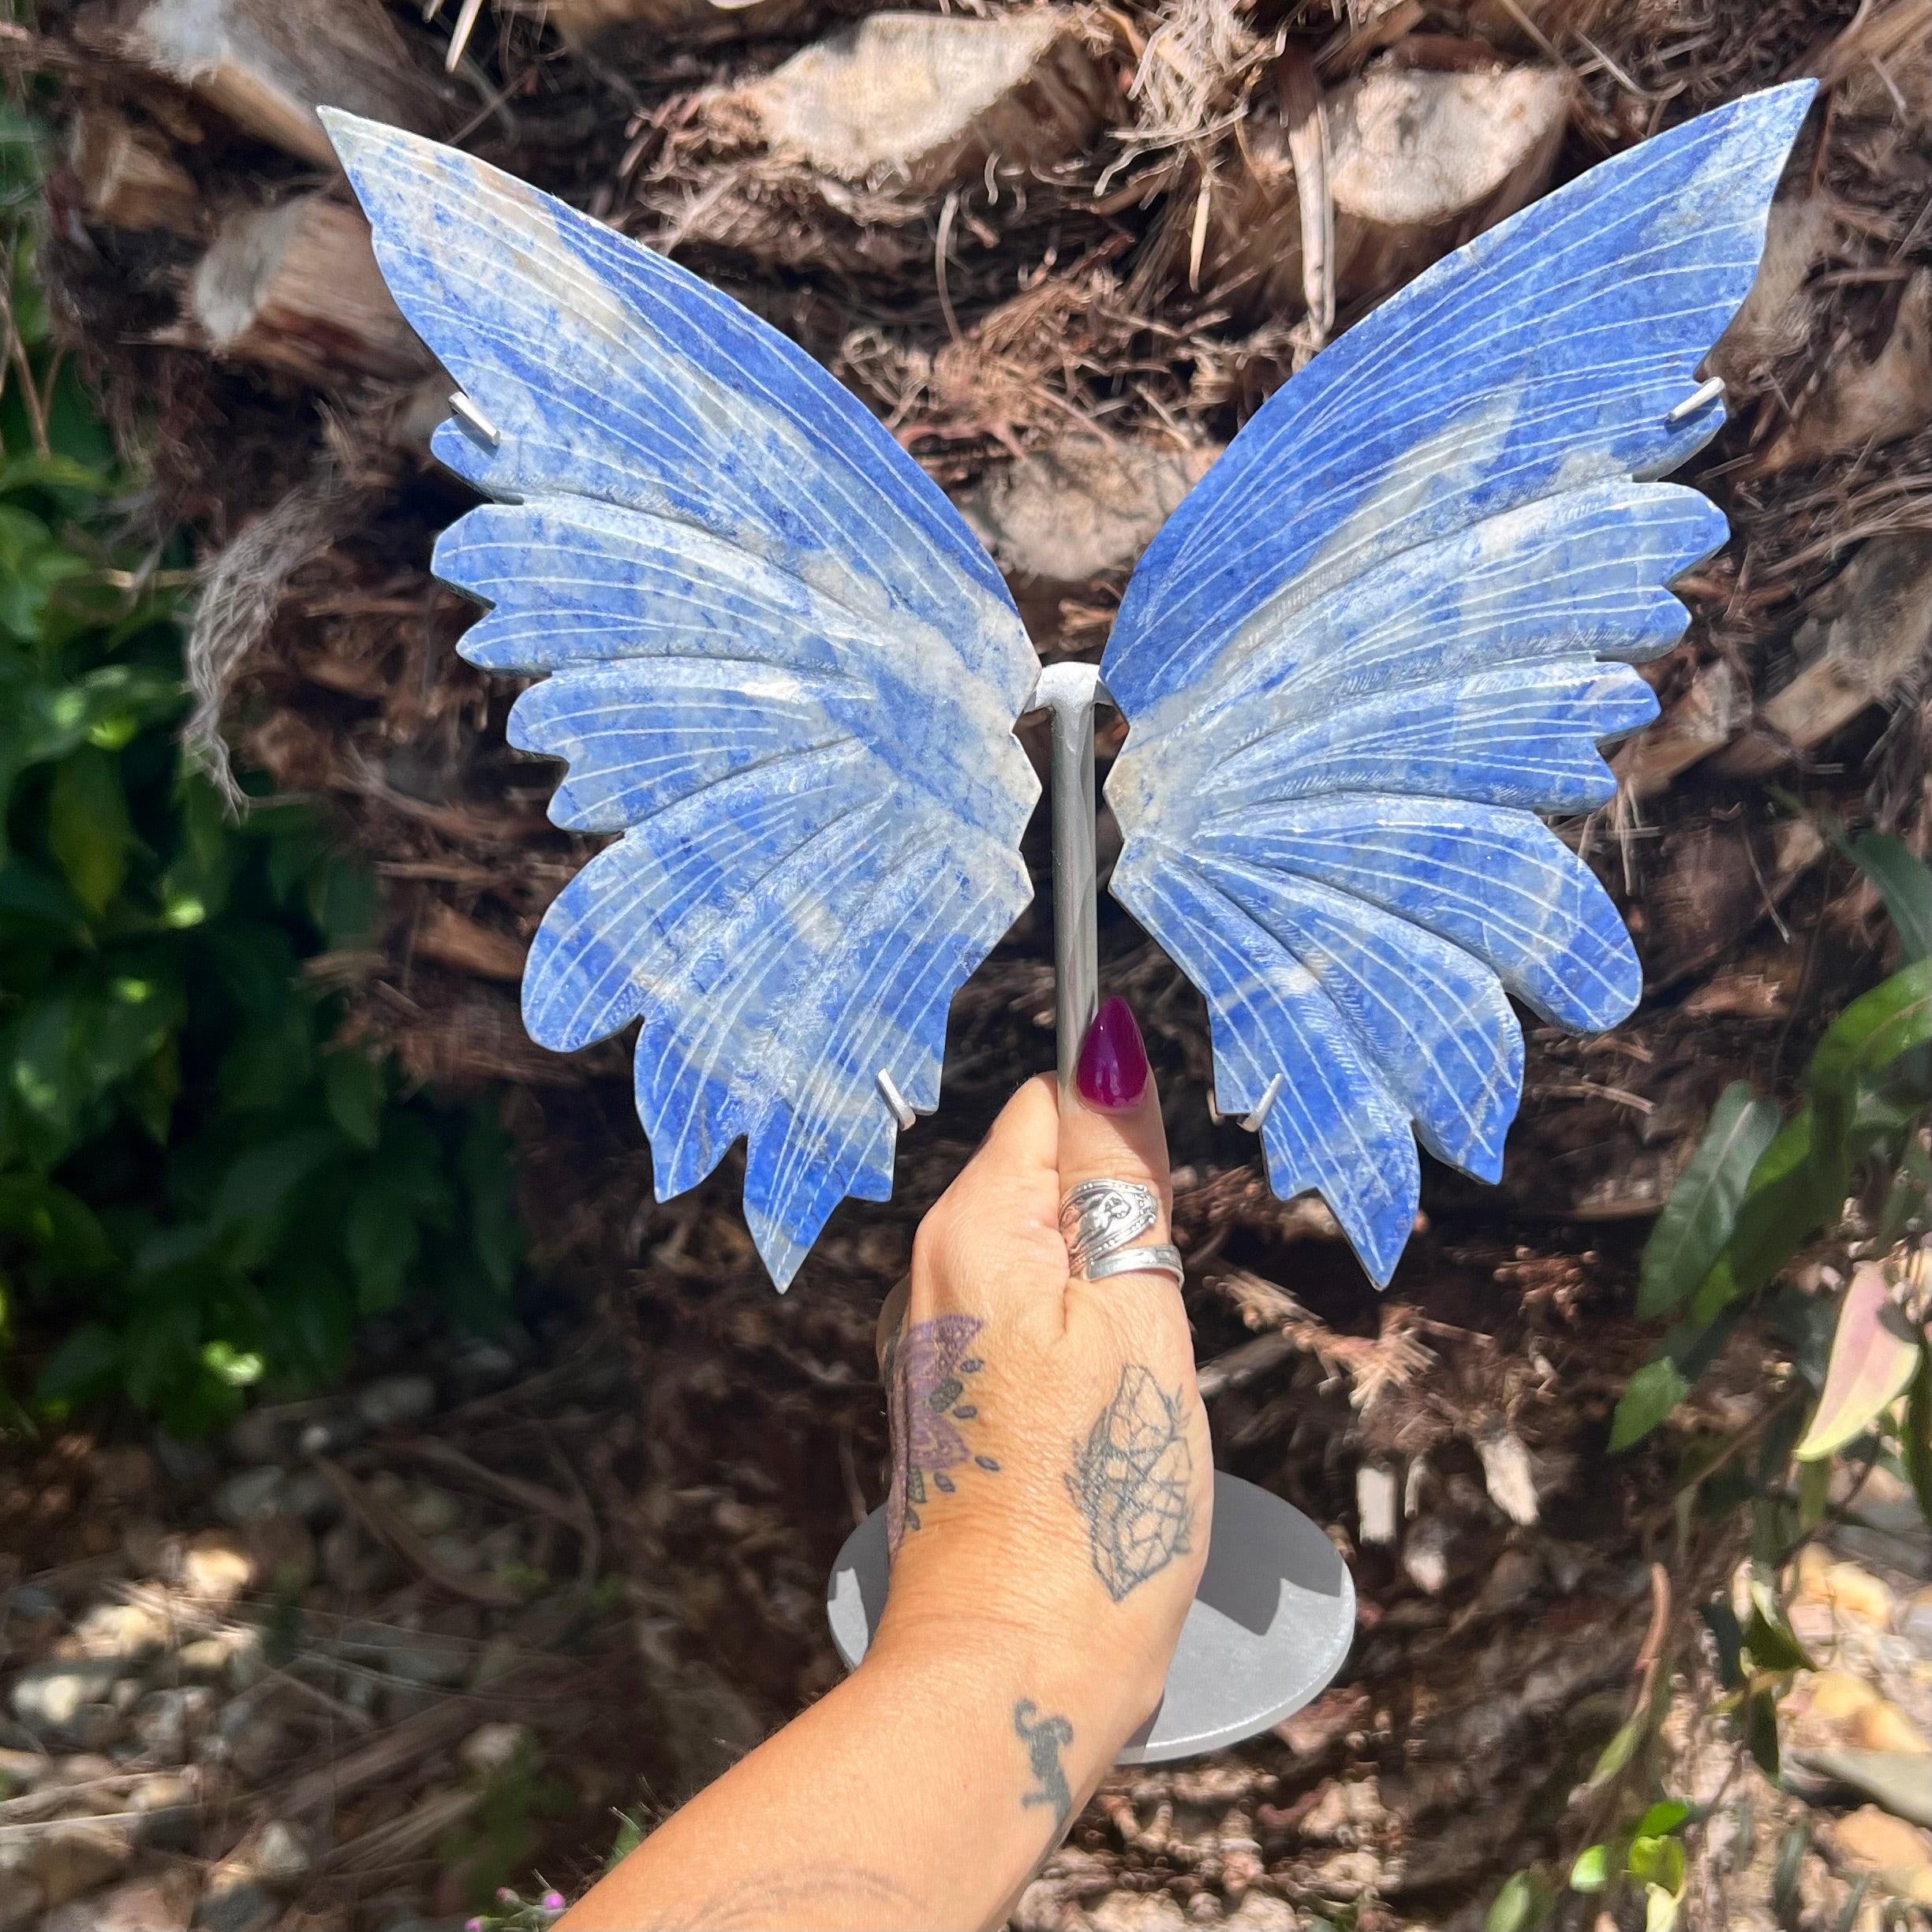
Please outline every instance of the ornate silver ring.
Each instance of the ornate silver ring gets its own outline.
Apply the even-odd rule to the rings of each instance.
[[[1075,1276],[1093,1281],[1145,1269],[1168,1272],[1179,1286],[1184,1275],[1178,1250],[1170,1244],[1130,1245],[1157,1223],[1160,1206],[1153,1190],[1144,1184],[1102,1179],[1082,1183],[1068,1191],[1059,1208],[1059,1226],[1068,1250],[1070,1269]]]

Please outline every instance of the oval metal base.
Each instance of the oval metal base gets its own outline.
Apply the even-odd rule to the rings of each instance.
[[[1120,1763],[1160,1762],[1198,1754],[1253,1737],[1312,1702],[1340,1671],[1350,1648],[1355,1624],[1355,1592],[1347,1568],[1323,1530],[1302,1513],[1257,1485],[1216,1471],[1212,1545],[1201,1583],[1186,1617],[1160,1706],[1119,1754]],[[856,1527],[841,1549],[828,1585],[828,1613],[835,1644],[849,1669],[862,1660],[885,1605],[888,1568],[884,1512],[880,1508]]]

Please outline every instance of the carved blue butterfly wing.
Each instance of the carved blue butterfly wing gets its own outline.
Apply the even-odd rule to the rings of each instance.
[[[1601,1029],[1624,1017],[1640,996],[1640,970],[1615,909],[1584,865],[1535,814],[1586,811],[1615,794],[1598,745],[1647,723],[1657,705],[1632,666],[1671,647],[1688,618],[1666,585],[1723,542],[1724,518],[1693,491],[1652,481],[1695,452],[1723,420],[1716,396],[1698,398],[1695,369],[1742,301],[1756,271],[1771,193],[1813,89],[1801,82],[1727,106],[1604,163],[1439,263],[1328,349],[1262,409],[1155,540],[1129,585],[1102,671],[1131,729],[1107,790],[1126,838],[1112,888],[1207,997],[1223,1112],[1267,1108],[1261,1132],[1276,1191],[1321,1190],[1377,1284],[1386,1283],[1412,1224],[1419,1183],[1414,1138],[1447,1162],[1493,1181],[1520,1093],[1523,1043],[1506,992],[1570,1028]]]
[[[492,607],[459,648],[490,670],[547,674],[514,708],[511,742],[569,761],[551,816],[572,830],[621,833],[557,898],[533,944],[523,984],[525,1022],[540,1043],[569,1051],[641,1019],[634,1073],[660,1199],[697,1183],[739,1134],[747,1137],[746,1217],[773,1280],[785,1287],[839,1198],[888,1197],[898,1122],[880,1074],[915,1110],[935,1107],[950,999],[1031,896],[1017,847],[1038,785],[1011,731],[1037,662],[997,570],[944,498],[866,411],[793,343],[690,275],[510,177],[439,144],[338,112],[324,118],[372,222],[378,259],[400,307],[468,398],[434,439],[436,455],[497,501],[465,515],[437,545],[437,574]]]

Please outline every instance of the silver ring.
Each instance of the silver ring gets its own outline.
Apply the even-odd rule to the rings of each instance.
[[[1077,1277],[1095,1280],[1146,1266],[1173,1273],[1178,1284],[1181,1272],[1179,1252],[1167,1244],[1134,1247],[1129,1244],[1157,1224],[1160,1205],[1153,1190],[1141,1183],[1101,1179],[1081,1183],[1067,1192],[1059,1208],[1059,1226],[1068,1249],[1070,1271]],[[1123,1255],[1137,1257],[1123,1262]]]
[[[1172,1244],[1150,1244],[1121,1249],[1087,1266],[1083,1278],[1094,1282],[1117,1275],[1140,1271],[1159,1272],[1168,1275],[1178,1291],[1185,1283],[1185,1269],[1178,1249]]]

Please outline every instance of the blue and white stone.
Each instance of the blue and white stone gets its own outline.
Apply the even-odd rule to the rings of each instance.
[[[662,1199],[701,1180],[739,1135],[748,1139],[746,1213],[772,1280],[784,1287],[841,1198],[888,1196],[898,1122],[877,1079],[882,1071],[915,1110],[936,1108],[950,1000],[1031,897],[1018,844],[1039,787],[1012,730],[1037,663],[1000,573],[941,495],[869,413],[795,345],[688,273],[545,195],[456,151],[345,114],[324,118],[372,223],[378,260],[398,303],[488,427],[442,426],[435,454],[497,501],[461,518],[436,547],[437,574],[492,607],[460,648],[490,670],[547,673],[514,707],[511,742],[569,761],[551,817],[568,828],[622,834],[559,895],[534,941],[523,983],[525,1024],[540,1044],[569,1051],[640,1020],[635,1090]]]
[[[1774,185],[1813,92],[1802,82],[1724,107],[1601,165],[1440,262],[1327,349],[1261,409],[1157,537],[1130,582],[1102,674],[1131,728],[1107,789],[1125,837],[1112,888],[1201,989],[1210,1008],[1220,1109],[1247,1113],[1283,1076],[1261,1128],[1272,1185],[1284,1197],[1318,1189],[1378,1284],[1387,1282],[1414,1221],[1419,1177],[1414,1141],[1466,1172],[1493,1181],[1520,1093],[1523,1044],[1505,992],[1568,1027],[1601,1030],[1626,1016],[1641,994],[1640,972],[1620,920],[1586,868],[1534,814],[1587,811],[1615,794],[1598,746],[1650,720],[1655,699],[1631,667],[1671,647],[1688,618],[1666,585],[1725,540],[1723,517],[1695,492],[1652,480],[1684,461],[1720,427],[1721,402],[1676,413],[1698,390],[1697,368],[1751,287]]]

